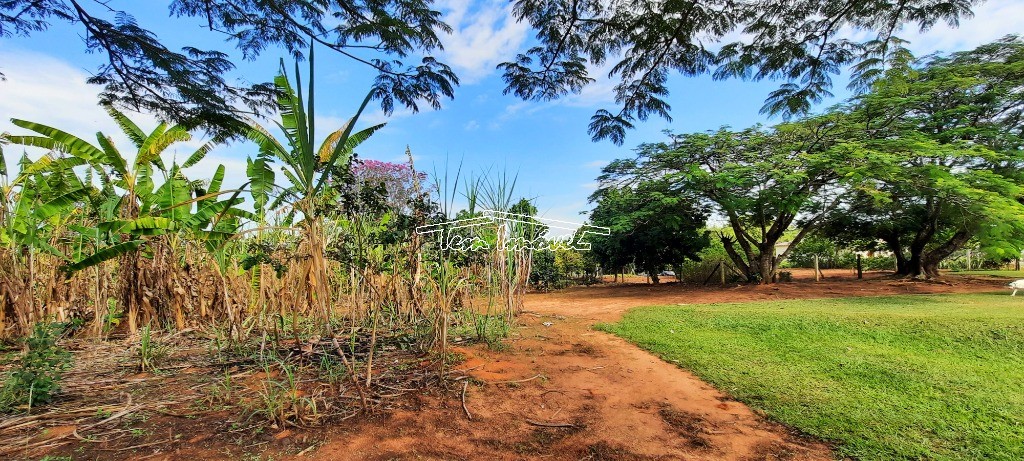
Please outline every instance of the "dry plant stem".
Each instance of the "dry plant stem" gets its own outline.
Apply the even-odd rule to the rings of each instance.
[[[559,428],[573,428],[578,427],[574,424],[570,423],[553,423],[541,422],[528,419],[527,418],[526,422],[531,425],[542,427]]]
[[[333,329],[328,325],[329,332],[333,346],[341,357],[344,364],[349,371],[350,369],[350,377],[359,395],[363,411],[368,409],[367,397],[356,373],[352,363],[350,363],[342,348],[333,333]]]
[[[536,379],[544,377],[541,373],[532,377],[524,379],[519,380],[505,381],[499,381],[491,382],[488,384],[510,384],[526,382]]]
[[[472,416],[468,409],[466,402],[466,392],[469,383],[467,379],[464,383],[462,391],[461,396],[462,407],[468,419],[471,421],[473,420]]]
[[[371,341],[368,356],[367,354],[366,386],[369,388],[371,384],[373,359],[377,338],[378,319],[379,313],[379,308],[373,308],[373,315],[371,335]]]

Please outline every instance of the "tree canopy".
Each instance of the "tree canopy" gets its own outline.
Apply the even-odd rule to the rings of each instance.
[[[856,135],[858,145],[872,157],[859,193],[844,207],[836,211],[831,229],[847,239],[878,239],[896,256],[899,273],[914,276],[938,276],[938,263],[974,239],[990,252],[1003,256],[1018,255],[1024,243],[1024,208],[1021,204],[1024,166],[1022,114],[1024,110],[1024,41],[1012,36],[968,51],[918,60],[905,57],[896,60],[867,93],[856,100],[852,113],[861,129]]]
[[[612,161],[599,179],[606,188],[655,182],[668,184],[682,196],[696,195],[729,223],[733,235],[719,235],[732,262],[751,280],[769,281],[790,250],[815,231],[846,244],[871,248],[880,242],[895,254],[899,275],[939,277],[938,264],[973,240],[992,255],[1016,257],[1024,245],[1024,128],[1021,123],[1024,110],[1024,41],[1013,36],[967,51],[917,60],[904,51],[892,55],[866,93],[821,115],[774,126],[677,135],[670,132],[668,141],[640,145],[636,158]],[[787,248],[777,255],[775,248],[786,232],[795,232]]]
[[[847,126],[843,114],[834,114],[798,122],[779,125],[771,129],[755,127],[736,132],[725,128],[713,132],[670,135],[668,142],[644,144],[637,149],[637,158],[614,161],[605,168],[599,179],[604,184],[642,184],[653,181],[668,183],[673,190],[696,195],[703,204],[727,219],[733,235],[719,234],[732,263],[751,281],[770,281],[789,250],[777,255],[774,248],[789,228],[799,224],[800,230],[793,240],[794,245],[811,232],[828,210],[840,200],[843,191],[837,186],[843,170],[850,165],[855,156],[839,142]]]
[[[667,266],[691,260],[699,260],[697,253],[708,245],[708,234],[702,230],[707,217],[707,211],[696,199],[669,188],[667,183],[652,182],[631,186],[601,188],[592,195],[591,201],[596,203],[590,219],[592,225],[610,227],[611,233],[607,236],[588,234],[591,244],[591,250],[599,263],[606,269],[618,270],[629,263],[649,274],[654,283],[658,283],[660,271]]]
[[[423,102],[437,109],[443,98],[451,98],[459,79],[448,66],[429,55],[442,48],[438,33],[451,32],[429,0],[171,0],[167,11],[171,18],[198,18],[209,33],[223,37],[249,61],[276,46],[300,60],[314,43],[368,66],[377,75],[372,94],[388,113],[398,104],[417,111]],[[237,125],[240,113],[274,108],[276,95],[272,83],[234,84],[228,76],[235,66],[224,51],[185,46],[179,51],[171,50],[132,15],[139,3],[88,2],[76,0],[0,0],[0,38],[37,35],[61,24],[79,28],[87,51],[102,54],[107,60],[88,81],[103,86],[102,102],[152,113],[165,120],[217,130]]]
[[[711,74],[715,79],[783,80],[782,86],[768,96],[762,111],[786,116],[808,114],[812,105],[831,95],[832,78],[849,67],[859,77],[854,86],[863,87],[863,81],[876,76],[885,59],[903,43],[894,34],[907,25],[924,31],[941,22],[956,26],[961,18],[971,17],[975,0],[954,0],[945,2],[864,0],[846,2],[811,0],[775,0],[748,2],[686,0],[654,2],[643,0],[516,0],[514,14],[518,20],[529,22],[536,31],[537,45],[502,65],[507,92],[526,99],[547,100],[578,92],[594,80],[587,65],[598,66],[614,62],[608,76],[620,80],[615,89],[616,110],[599,109],[592,118],[589,131],[595,141],[607,139],[622,145],[626,130],[653,114],[671,121],[667,82],[673,71],[688,76]],[[867,32],[864,40],[851,38],[850,29]]]

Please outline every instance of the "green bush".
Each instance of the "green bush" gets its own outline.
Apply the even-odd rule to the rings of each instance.
[[[856,267],[856,254],[848,249],[842,248],[833,242],[823,237],[812,235],[802,241],[792,249],[782,267],[795,268],[814,268],[814,256],[817,255],[819,260],[819,268],[824,269],[851,269]]]
[[[874,271],[880,270],[887,271],[891,271],[895,270],[895,258],[892,256],[878,256],[874,257],[868,257],[862,258],[862,264],[863,270]]]
[[[556,262],[554,253],[549,251],[540,251],[534,253],[529,279],[532,286],[538,289],[545,290],[560,288],[563,281],[563,276],[559,271]]]
[[[26,405],[30,408],[35,405],[49,402],[59,389],[59,383],[64,372],[70,367],[72,358],[69,352],[56,344],[63,329],[63,324],[42,322],[36,324],[31,335],[25,340],[26,349],[6,381],[0,394],[0,410],[9,411],[18,406]]]

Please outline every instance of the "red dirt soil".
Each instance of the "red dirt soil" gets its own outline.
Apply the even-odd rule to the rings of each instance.
[[[829,447],[769,421],[688,372],[666,362],[617,337],[590,329],[594,323],[616,321],[627,310],[637,306],[894,294],[989,291],[1006,283],[995,279],[950,278],[949,284],[890,280],[873,273],[858,281],[850,271],[826,271],[826,280],[815,284],[812,271],[796,271],[797,282],[765,286],[696,287],[667,284],[660,286],[630,284],[572,288],[558,292],[526,295],[526,313],[519,317],[520,326],[507,351],[497,352],[479,346],[462,350],[469,360],[457,367],[479,380],[488,383],[543,377],[516,384],[469,385],[466,401],[473,420],[468,420],[458,400],[426,400],[424,411],[398,411],[382,419],[380,425],[363,425],[350,434],[333,436],[309,458],[318,459],[731,459],[735,460],[832,459]],[[576,425],[571,428],[542,428],[527,421]]]
[[[850,271],[826,271],[826,280],[815,284],[811,271],[795,271],[796,282],[765,286],[698,287],[681,285],[608,284],[526,295],[526,309],[504,350],[492,350],[483,345],[457,348],[467,359],[454,367],[453,376],[467,376],[452,383],[449,392],[417,393],[397,399],[387,411],[338,422],[327,427],[269,433],[264,441],[245,448],[244,452],[282,459],[345,460],[436,459],[651,459],[804,460],[833,458],[829,446],[772,422],[689,373],[621,339],[592,329],[593,323],[617,321],[626,310],[637,306],[898,294],[993,291],[1006,283],[1001,279],[954,277],[943,283],[899,281],[871,274],[858,281]],[[102,452],[99,458],[198,459],[237,458],[238,446],[231,451],[202,431],[218,430],[207,421],[186,422],[154,421],[166,435],[169,424],[186,434],[190,443],[145,447],[125,452]],[[461,400],[465,384],[465,411]]]

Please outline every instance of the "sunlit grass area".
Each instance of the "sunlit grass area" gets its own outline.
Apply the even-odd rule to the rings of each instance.
[[[839,455],[867,459],[1024,459],[1024,299],[1003,293],[988,294],[874,297],[726,304],[645,307],[631,311],[618,323],[598,327],[627,339],[693,372],[740,400],[801,431],[836,443]]]
[[[1019,279],[1024,279],[1024,271],[1006,270],[974,270],[970,271],[961,271],[951,272],[952,274],[961,275],[977,275],[984,276],[1001,277]]]

